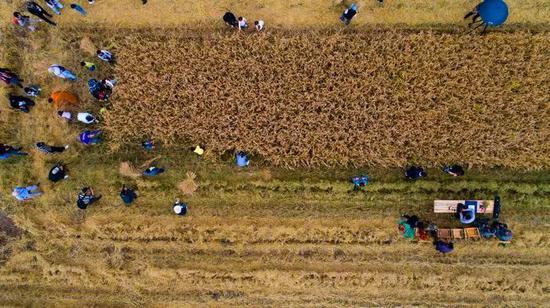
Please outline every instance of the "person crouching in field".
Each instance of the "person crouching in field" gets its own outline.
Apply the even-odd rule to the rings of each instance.
[[[80,192],[77,199],[77,207],[81,209],[85,209],[90,205],[95,202],[101,199],[102,195],[96,196],[94,191],[93,188],[89,187],[83,187]]]
[[[71,81],[75,81],[78,79],[77,78],[76,74],[62,66],[57,64],[54,64],[48,68],[48,72],[52,74],[57,77],[64,79],[67,79]]]
[[[14,85],[23,88],[22,84],[23,80],[19,78],[19,76],[7,68],[0,68],[0,80],[2,80],[7,86],[11,86]]]
[[[21,151],[22,149],[21,147],[17,147],[17,148],[10,145],[2,144],[0,144],[0,160],[5,160],[11,157],[12,156],[22,156],[29,155],[26,153]]]
[[[99,59],[100,59],[106,62],[113,64],[115,63],[115,59],[113,54],[109,51],[105,50],[97,50],[96,53]]]
[[[68,179],[69,177],[67,174],[67,170],[66,166],[60,163],[53,165],[48,175],[48,179],[54,183],[60,181],[64,179]]]
[[[262,20],[258,20],[254,22],[254,25],[257,31],[259,32],[263,30],[265,26],[265,22]]]
[[[32,199],[32,198],[40,196],[42,193],[39,188],[37,183],[37,185],[34,185],[26,187],[15,187],[12,193],[12,197],[13,195],[17,200],[22,201],[27,201]]]
[[[177,198],[173,206],[173,210],[175,214],[181,216],[185,216],[187,213],[188,209],[187,204],[186,204],[178,199]]]
[[[122,189],[120,193],[120,197],[126,206],[129,206],[137,197],[135,190],[124,185],[123,185]]]
[[[47,154],[61,153],[65,151],[69,146],[68,144],[64,146],[55,146],[47,145],[47,144],[43,142],[40,142],[36,143],[36,148],[40,151]]]
[[[238,28],[239,27],[239,23],[236,17],[233,13],[228,11],[228,12],[225,13],[223,17],[223,20],[227,26],[234,28]]]
[[[93,144],[97,144],[101,142],[102,141],[100,136],[103,132],[101,130],[97,130],[91,131],[86,130],[79,135],[79,140],[80,138],[81,143],[88,145]]]
[[[239,30],[244,30],[248,28],[249,27],[247,22],[246,18],[245,18],[241,16],[241,17],[238,18],[238,26]]]
[[[340,18],[340,19],[344,24],[345,26],[349,25],[352,19],[357,13],[357,6],[354,2],[349,8],[344,11]]]
[[[14,109],[19,110],[23,112],[28,113],[30,112],[31,106],[32,108],[35,104],[33,100],[23,96],[19,96],[11,94],[9,94],[9,99],[10,107]]]
[[[153,166],[148,168],[143,172],[144,177],[145,176],[151,177],[159,175],[165,171],[165,169],[163,168],[158,168]]]

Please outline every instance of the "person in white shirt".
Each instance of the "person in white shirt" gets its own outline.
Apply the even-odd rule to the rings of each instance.
[[[246,19],[242,16],[238,18],[238,24],[239,30],[243,30],[248,28],[248,24]]]
[[[254,22],[255,27],[257,31],[262,31],[264,29],[265,23],[263,20],[258,20]]]
[[[59,110],[58,113],[59,116],[64,119],[70,122],[71,120],[72,122],[72,116],[71,112]]]
[[[79,112],[77,115],[77,120],[86,124],[91,124],[96,123],[98,122],[92,114],[84,112]]]

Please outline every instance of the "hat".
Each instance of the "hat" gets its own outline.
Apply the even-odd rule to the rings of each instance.
[[[173,207],[175,213],[177,214],[181,214],[182,210],[183,210],[183,206],[179,205],[175,205],[174,208]]]

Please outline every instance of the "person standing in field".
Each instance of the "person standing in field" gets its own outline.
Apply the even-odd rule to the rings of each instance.
[[[235,15],[231,12],[226,12],[223,17],[225,24],[233,28],[238,28],[239,24],[239,23]]]
[[[13,24],[14,24],[21,27],[26,28],[32,32],[36,30],[30,17],[25,15],[23,15],[19,12],[14,12],[13,15],[14,16],[12,20]]]
[[[50,7],[55,14],[60,15],[61,13],[61,9],[65,8],[64,7],[60,2],[59,0],[44,0],[48,6],[49,7]]]
[[[71,81],[75,81],[77,80],[77,76],[71,71],[60,65],[56,64],[54,64],[48,68],[48,72],[52,74],[57,77],[64,79],[67,79]]]
[[[44,142],[39,142],[35,145],[38,150],[44,153],[51,154],[57,153],[61,153],[65,151],[69,146],[68,144],[64,146],[58,146],[48,145]]]
[[[265,26],[265,22],[262,20],[258,20],[254,22],[255,27],[258,32],[262,31],[263,30]]]
[[[73,3],[69,6],[73,9],[79,13],[80,13],[81,16],[86,16],[87,14],[86,10],[81,6],[77,4]]]
[[[238,26],[239,30],[244,30],[248,28],[248,24],[246,18],[245,18],[241,16],[241,17],[238,18]]]
[[[85,209],[90,205],[101,199],[102,195],[96,196],[94,191],[93,188],[89,187],[83,187],[78,195],[77,200],[77,207],[81,209]]]
[[[49,14],[46,10],[35,2],[33,1],[28,1],[26,5],[27,11],[53,26],[56,26],[56,23],[47,18],[49,17],[53,17],[53,15]]]
[[[9,69],[5,68],[0,68],[0,80],[2,80],[7,86],[11,86],[14,85],[23,88],[22,84],[23,80],[19,78],[20,77]]]
[[[113,55],[110,51],[104,50],[97,50],[96,53],[98,57],[99,58],[104,61],[109,63],[113,64],[115,63],[115,59]]]
[[[349,8],[344,11],[340,18],[340,19],[345,25],[345,26],[349,25],[354,16],[357,14],[357,7],[356,3],[353,3]]]
[[[92,72],[96,70],[96,65],[92,62],[83,61],[81,62],[80,63],[81,66],[86,68],[88,71]]]

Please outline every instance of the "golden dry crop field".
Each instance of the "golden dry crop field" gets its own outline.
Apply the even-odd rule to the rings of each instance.
[[[31,155],[0,161],[0,306],[332,306],[510,306],[545,307],[550,301],[550,126],[550,2],[532,0],[507,0],[511,13],[506,25],[483,36],[468,34],[462,16],[478,2],[467,0],[420,1],[414,0],[359,1],[359,14],[345,31],[337,18],[344,8],[342,1],[212,0],[195,1],[141,0],[97,0],[93,6],[77,0],[89,13],[83,18],[66,7],[53,28],[42,23],[33,34],[8,24],[13,11],[21,8],[24,1],[8,0],[0,3],[1,31],[0,66],[16,70],[27,83],[41,84],[43,92],[28,115],[11,110],[5,97],[17,89],[0,87],[0,143],[20,145]],[[501,219],[515,232],[512,242],[503,248],[496,240],[456,241],[453,253],[442,255],[428,242],[407,241],[396,228],[400,214],[414,214],[443,228],[461,225],[452,214],[433,214],[433,199],[491,199],[498,193],[502,201]],[[55,90],[69,90],[81,97],[81,109],[97,114],[103,105],[99,127],[107,132],[104,144],[83,147],[76,138],[86,126],[61,121],[46,98]],[[227,8],[252,20],[262,17],[268,25],[264,33],[234,33],[223,27],[221,16]],[[100,105],[88,92],[86,80],[113,75],[119,80],[109,104]],[[82,186],[93,186],[104,198],[84,211],[76,208],[76,195]],[[13,188],[39,182],[44,195],[29,202],[19,202],[10,195]],[[48,65],[59,63],[75,71],[80,79],[72,84],[47,74]],[[403,179],[403,166],[417,163],[427,167],[428,178],[413,182]],[[48,181],[47,174],[53,164],[61,161],[68,165],[70,178],[57,184]],[[70,144],[69,150],[55,156],[38,152],[33,143]],[[118,195],[123,183],[137,188],[139,196],[131,207],[124,206]],[[251,166],[239,170],[231,159],[235,149],[252,152]],[[114,51],[119,62],[114,66],[100,63],[94,53],[98,47]],[[154,179],[137,176],[151,160],[168,171]],[[442,164],[461,163],[467,168],[465,177],[455,178],[442,173]],[[363,191],[354,191],[349,177],[367,172],[371,180]],[[189,204],[189,214],[183,218],[172,214],[172,204],[177,196]],[[159,143],[153,152],[144,151],[138,143],[151,136]],[[97,72],[87,72],[78,65],[83,60],[98,62]],[[198,143],[205,144],[206,154],[199,159],[189,149]]]

